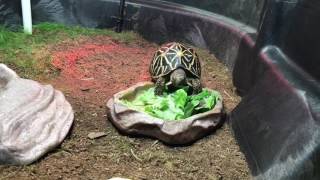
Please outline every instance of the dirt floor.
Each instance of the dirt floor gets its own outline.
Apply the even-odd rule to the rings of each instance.
[[[120,135],[107,119],[105,103],[115,93],[141,81],[150,80],[148,68],[151,59],[158,45],[149,43],[143,40],[128,44],[120,43],[105,36],[84,37],[73,41],[67,40],[56,45],[45,48],[43,54],[51,54],[53,66],[60,70],[60,74],[50,79],[44,78],[39,80],[45,83],[49,83],[63,92],[73,107],[75,112],[74,126],[70,134],[61,146],[38,161],[28,166],[0,166],[0,179],[107,179],[113,177],[123,177],[135,179],[209,179],[213,180],[224,179],[250,179],[249,171],[243,155],[240,151],[227,124],[212,134],[198,141],[190,146],[182,147],[173,147],[167,146],[154,139],[144,138],[133,138]],[[228,112],[236,106],[240,99],[235,93],[228,70],[214,56],[203,50],[197,50],[202,61],[203,73],[202,81],[205,86],[220,91],[224,99],[224,103]],[[92,140],[87,137],[90,132],[106,132],[106,136]]]

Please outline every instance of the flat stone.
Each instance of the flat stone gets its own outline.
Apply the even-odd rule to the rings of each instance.
[[[174,168],[174,166],[172,162],[168,161],[164,164],[164,165],[166,169],[171,170],[175,169]]]
[[[91,139],[95,139],[108,135],[104,132],[92,132],[88,134],[88,138]]]

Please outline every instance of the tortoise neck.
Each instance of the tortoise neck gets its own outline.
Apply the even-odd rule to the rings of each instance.
[[[179,68],[179,69],[174,70],[171,74],[170,76],[170,80],[175,87],[176,85],[176,87],[184,85],[186,82],[186,74],[184,70]]]

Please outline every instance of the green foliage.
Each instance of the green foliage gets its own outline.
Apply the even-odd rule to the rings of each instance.
[[[213,91],[205,89],[200,93],[196,95],[188,96],[186,91],[184,89],[180,89],[170,94],[165,93],[163,96],[156,96],[154,93],[154,88],[150,88],[150,89],[140,92],[135,99],[131,102],[127,100],[122,100],[123,103],[129,107],[138,111],[144,112],[155,117],[166,120],[178,120],[187,118],[193,115],[211,110],[214,107],[221,96],[217,91]]]
[[[0,62],[9,65],[13,66],[17,69],[21,69],[24,72],[33,72],[33,68],[36,62],[35,61],[32,57],[32,47],[29,41],[30,37],[30,35],[25,34],[22,32],[12,32],[0,26]],[[23,55],[23,58],[19,57]],[[29,73],[26,73],[26,77]]]
[[[33,26],[33,35],[29,35],[22,32],[22,30],[17,32],[13,32],[5,28],[0,26],[0,63],[4,63],[8,65],[12,68],[16,70],[22,77],[31,78],[49,71],[52,71],[51,62],[50,64],[51,58],[50,54],[45,54],[46,57],[39,59],[34,56],[38,53],[43,56],[43,52],[38,51],[45,51],[46,46],[50,44],[55,44],[62,40],[79,38],[81,36],[90,36],[105,35],[110,37],[121,42],[128,43],[137,40],[137,35],[132,32],[117,33],[111,30],[100,29],[96,29],[84,28],[76,26],[67,26],[59,24],[49,23],[42,23],[37,25]]]
[[[58,40],[62,38],[60,37],[66,36],[69,38],[76,38],[80,36],[89,36],[104,35],[109,36],[116,40],[118,40],[121,42],[128,43],[137,39],[137,35],[133,32],[129,32],[117,33],[112,30],[108,29],[101,29],[85,28],[77,26],[68,26],[60,24],[46,23],[42,23],[35,26],[34,25],[35,31],[40,38],[38,39],[42,40],[49,39],[54,40]],[[44,38],[46,37],[51,37],[49,38]]]

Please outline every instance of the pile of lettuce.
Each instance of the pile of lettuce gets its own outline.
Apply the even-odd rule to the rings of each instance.
[[[203,89],[202,92],[196,95],[188,96],[186,91],[184,89],[180,89],[172,93],[166,93],[162,96],[156,96],[154,93],[154,88],[149,89],[141,92],[137,95],[133,101],[123,100],[122,99],[122,103],[126,105],[130,108],[142,112],[144,112],[152,116],[165,120],[177,120],[184,119],[196,114],[208,111],[214,108],[216,104],[221,96],[217,91],[207,90],[209,89]]]

